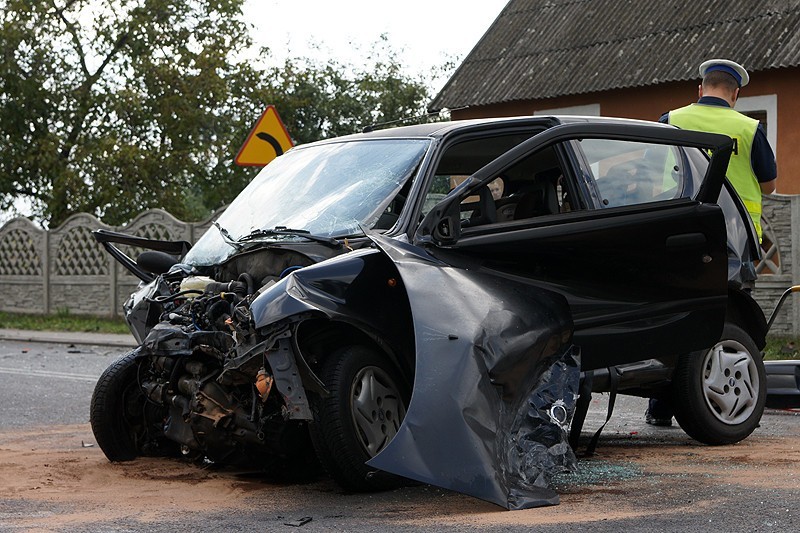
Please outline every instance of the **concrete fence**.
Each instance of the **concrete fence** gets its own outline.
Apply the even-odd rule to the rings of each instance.
[[[56,229],[43,230],[25,218],[14,218],[0,228],[0,311],[32,313],[50,313],[65,311],[76,314],[111,315],[121,314],[121,305],[138,284],[139,280],[118,264],[92,236],[92,231],[101,228],[153,239],[195,241],[204,233],[218,213],[206,221],[198,223],[182,222],[165,211],[156,209],[144,212],[124,226],[116,227],[106,225],[90,214],[75,214]],[[125,246],[118,247],[135,258],[139,251]]]
[[[763,259],[758,266],[759,275],[753,295],[769,319],[769,317],[782,293],[790,286],[800,284],[800,195],[776,195],[765,197],[762,224],[764,231],[762,246],[764,252]],[[772,327],[770,333],[777,336],[800,336],[800,295],[794,294],[785,302]]]
[[[62,311],[78,314],[113,315],[121,313],[121,305],[138,284],[138,280],[117,264],[93,238],[90,231],[103,228],[155,239],[196,241],[219,213],[201,223],[186,223],[161,210],[149,210],[122,227],[109,227],[87,213],[74,215],[58,228],[45,231],[24,218],[14,218],[0,228],[0,311],[35,313],[50,313]],[[783,291],[791,285],[800,283],[800,233],[792,230],[800,227],[800,195],[771,195],[764,200],[764,259],[759,265],[759,277],[753,295],[768,317]],[[800,336],[800,297],[795,295],[786,302],[772,328],[772,334]],[[138,250],[126,250],[133,258]]]

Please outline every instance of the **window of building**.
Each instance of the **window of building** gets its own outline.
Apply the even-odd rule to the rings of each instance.
[[[742,113],[760,121],[766,131],[768,140],[773,150],[777,154],[777,94],[767,95],[739,98],[734,109]]]

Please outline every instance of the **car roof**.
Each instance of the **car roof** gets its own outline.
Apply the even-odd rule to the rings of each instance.
[[[577,123],[645,124],[669,128],[673,127],[663,124],[640,120],[611,117],[542,115],[532,116],[523,116],[482,118],[418,124],[405,126],[391,127],[322,140],[311,144],[367,139],[392,138],[439,138],[459,130],[478,128],[491,125],[500,126],[532,126],[536,125],[550,127],[560,124]]]

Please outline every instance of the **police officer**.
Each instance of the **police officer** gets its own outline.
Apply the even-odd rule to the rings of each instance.
[[[702,81],[698,88],[698,102],[663,114],[659,121],[674,125],[680,128],[729,135],[734,141],[734,149],[727,171],[727,177],[742,200],[753,221],[759,240],[762,236],[761,220],[762,204],[762,195],[775,192],[777,169],[774,153],[770,146],[763,128],[758,121],[733,110],[741,89],[749,83],[749,75],[741,65],[727,59],[712,59],[702,63],[699,68]],[[647,424],[665,426],[671,425],[672,409],[666,399],[651,399],[646,415]]]
[[[680,128],[729,135],[734,141],[734,149],[727,171],[727,177],[742,200],[753,220],[760,241],[762,233],[760,221],[762,209],[762,194],[775,193],[777,174],[775,157],[762,126],[758,121],[733,110],[741,89],[749,83],[749,75],[742,66],[732,61],[723,59],[712,59],[701,64],[699,69],[702,81],[698,88],[699,102],[672,111],[662,116],[660,120]]]

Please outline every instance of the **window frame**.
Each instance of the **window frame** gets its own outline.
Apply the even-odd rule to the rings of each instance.
[[[761,111],[765,111],[767,118],[766,133],[769,143],[777,158],[777,134],[778,128],[777,94],[764,95],[744,97],[740,97],[737,101],[735,105],[736,110],[743,113]]]

